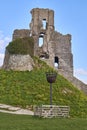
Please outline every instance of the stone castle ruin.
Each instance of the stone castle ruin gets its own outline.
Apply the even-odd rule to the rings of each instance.
[[[30,25],[30,29],[28,29],[14,30],[13,35],[13,40],[17,39],[18,38],[30,37],[32,36],[34,40],[34,56],[36,56],[43,60],[50,66],[56,69],[56,70],[70,81],[77,87],[82,90],[87,94],[87,85],[86,85],[79,80],[73,76],[73,56],[71,50],[71,36],[70,34],[64,35],[56,31],[55,32],[54,19],[54,11],[49,9],[37,8],[35,8],[31,10],[31,13],[32,17]],[[21,56],[13,55],[11,56],[6,50],[6,54],[4,60],[3,68],[17,70],[31,70],[33,62],[31,57],[29,56]]]

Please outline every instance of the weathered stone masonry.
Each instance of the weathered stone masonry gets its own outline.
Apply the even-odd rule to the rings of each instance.
[[[73,58],[71,50],[71,36],[70,34],[64,35],[60,34],[60,33],[55,31],[54,22],[54,12],[53,10],[45,9],[40,9],[36,8],[31,10],[32,18],[30,25],[30,30],[15,30],[13,34],[13,40],[19,37],[22,38],[26,36],[27,37],[31,36],[32,35],[34,39],[35,43],[34,50],[34,55],[39,57],[45,60],[50,66],[54,67],[54,64],[55,60],[57,61],[58,65],[58,69],[62,75],[63,72],[63,75],[67,76],[67,74],[68,74],[70,78],[73,74]],[[39,39],[42,38],[42,46],[39,46]],[[45,28],[44,25],[43,25],[44,23],[42,22],[45,22]]]
[[[79,89],[82,89],[84,91],[85,88],[85,93],[87,91],[87,89],[86,89],[87,85],[84,84],[85,84],[78,80],[78,79],[77,79],[73,76],[73,56],[71,51],[71,35],[70,34],[64,35],[56,31],[55,31],[55,26],[54,26],[54,11],[49,9],[43,9],[43,8],[35,8],[31,10],[31,15],[32,15],[32,18],[29,26],[30,26],[30,29],[21,29],[21,30],[19,30],[17,29],[17,30],[14,30],[14,32],[13,32],[13,40],[15,40],[17,38],[29,37],[29,36],[32,36],[34,38],[34,55],[45,61],[45,62],[47,62],[48,65],[55,68],[57,70],[57,69],[59,73],[66,77],[67,79],[70,80],[74,85],[77,86]],[[16,57],[15,64],[17,65],[15,66],[15,70],[17,66],[17,69],[19,68],[20,71],[20,68],[21,68],[21,70],[30,70],[29,66],[33,66],[29,64],[29,66],[28,67],[25,66],[25,63],[27,62],[28,64],[29,62],[27,58],[23,58],[26,59],[26,62],[24,62],[24,64],[22,65],[22,67],[20,67],[21,65],[18,63],[19,62]],[[6,63],[10,64],[9,62],[11,62],[11,65],[10,65],[9,70],[10,68],[14,68],[14,67],[12,67],[14,63],[13,62],[11,62],[12,60],[9,60],[9,62],[8,62],[8,60],[5,59],[4,61],[7,61]],[[6,66],[4,68],[7,67],[8,68],[9,65],[6,64],[4,63],[4,65],[3,66]],[[54,65],[55,65],[55,62],[57,66],[55,67]],[[23,59],[22,62],[19,63],[23,63]],[[11,57],[10,55],[9,57]]]

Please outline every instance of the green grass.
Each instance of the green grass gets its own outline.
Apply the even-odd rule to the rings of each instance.
[[[25,72],[19,71],[10,71],[0,70],[0,103],[11,104],[9,105],[18,106],[22,106],[20,107],[26,108],[31,107],[31,109],[33,109],[33,105],[36,105],[49,104],[49,84],[46,79],[46,72],[51,69],[43,62],[36,58],[34,60],[36,64],[36,67],[31,71],[23,71]],[[56,82],[52,85],[53,91],[53,100],[52,100],[54,105],[66,105],[70,106],[70,116],[73,117],[87,117],[87,96],[86,96],[69,82],[62,76],[58,74],[57,77]]]
[[[0,113],[0,130],[87,130],[87,119],[79,118],[59,118],[45,119],[31,116],[21,115],[14,115],[2,113]]]

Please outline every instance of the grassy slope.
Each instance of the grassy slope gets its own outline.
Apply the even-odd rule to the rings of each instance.
[[[31,71],[20,72],[16,71],[10,71],[0,70],[0,103],[10,104],[13,105],[25,107],[31,106],[32,107],[34,105],[49,104],[49,84],[46,80],[46,77],[45,72],[51,69],[43,62],[37,59],[35,59],[36,67]],[[87,114],[87,98],[83,93],[78,90],[69,82],[63,77],[59,75],[58,74],[56,81],[53,85],[53,104],[60,105],[69,105],[70,107],[70,115],[73,117],[77,116],[81,117],[85,117]]]
[[[39,118],[35,117],[37,118],[34,117],[21,115],[14,115],[2,113],[0,113],[0,130],[87,130],[87,119],[76,118],[70,119],[59,118],[58,120],[58,118],[48,119]]]

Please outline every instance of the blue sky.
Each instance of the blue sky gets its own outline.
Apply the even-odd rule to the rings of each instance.
[[[3,60],[4,56],[5,48],[12,39],[12,35],[14,30],[17,29],[27,29],[29,28],[29,24],[31,20],[31,16],[30,11],[32,8],[37,8],[35,7],[42,8],[49,8],[54,10],[55,12],[55,30],[63,34],[71,34],[72,36],[72,49],[74,65],[74,75],[81,80],[86,83],[87,83],[87,59],[86,61],[87,55],[87,0],[30,0],[0,0],[0,67],[3,63]]]

